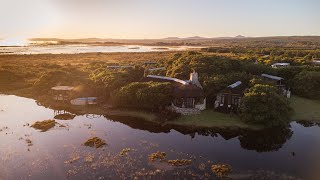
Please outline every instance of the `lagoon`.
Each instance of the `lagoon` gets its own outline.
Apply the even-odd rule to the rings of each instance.
[[[248,179],[265,177],[269,179],[289,178],[296,179],[320,179],[319,169],[320,165],[320,124],[304,124],[292,122],[288,128],[262,130],[258,131],[240,130],[207,129],[195,130],[171,126],[163,126],[144,121],[140,119],[127,117],[114,117],[93,114],[77,115],[71,120],[55,120],[66,127],[56,126],[45,133],[34,129],[30,125],[35,122],[54,118],[61,111],[44,107],[32,99],[9,95],[0,95],[0,179],[126,179],[139,178],[178,179],[194,177],[198,179],[215,179],[216,177],[210,169],[211,165],[219,163],[229,164],[232,168],[232,173],[228,176],[234,179]],[[166,152],[166,159],[189,159],[193,161],[190,165],[178,167],[172,166],[164,162],[150,162],[147,157],[157,151]],[[86,140],[96,136],[105,140],[107,145],[99,149],[88,147],[83,145]],[[119,155],[124,148],[130,148],[130,152],[124,156]]]
[[[174,51],[183,51],[189,49],[198,49],[202,47],[188,46],[168,46],[170,47],[162,46],[153,46],[131,45],[108,46],[91,45],[83,44],[77,44],[75,45],[39,45],[17,46],[12,46],[10,47],[0,46],[0,54],[15,54],[19,55],[28,54],[68,54],[91,53],[95,53],[99,52],[103,53],[124,52],[151,52]]]

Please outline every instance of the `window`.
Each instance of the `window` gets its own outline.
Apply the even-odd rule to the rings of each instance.
[[[223,104],[224,104],[224,103],[225,99],[224,101],[225,97],[224,95],[221,95],[220,103]]]
[[[240,97],[236,96],[233,96],[232,99],[232,103],[233,105],[238,106],[239,105]]]
[[[202,97],[197,97],[199,98],[195,98],[195,104],[203,104],[204,102],[204,98]]]
[[[184,104],[185,108],[194,108],[194,103],[193,105],[194,99],[195,98],[184,98]]]

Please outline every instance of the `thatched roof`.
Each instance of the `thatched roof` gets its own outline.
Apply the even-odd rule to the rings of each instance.
[[[150,79],[150,80],[157,79],[159,81],[165,81],[169,82],[168,81],[181,83],[181,84],[185,85],[189,84],[187,82],[180,79],[168,77],[163,76],[149,75],[146,77]]]
[[[178,84],[178,83],[174,86],[173,95],[174,97],[179,98],[191,98],[200,97],[204,97],[204,93],[203,89],[200,88],[195,85],[191,85],[191,84],[186,85]]]
[[[204,97],[204,93],[203,89],[195,85],[183,80],[175,78],[161,76],[149,75],[145,78],[145,81],[150,81],[163,82],[171,82],[173,85],[173,96],[176,98],[187,98]]]

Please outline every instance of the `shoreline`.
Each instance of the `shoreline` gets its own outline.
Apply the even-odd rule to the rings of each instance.
[[[210,109],[202,111],[201,114],[193,115],[182,115],[176,119],[164,121],[160,116],[159,113],[147,111],[142,109],[124,108],[114,108],[106,107],[106,104],[102,104],[93,106],[77,106],[69,104],[61,104],[59,101],[58,103],[52,100],[41,101],[43,98],[38,98],[16,94],[10,93],[9,92],[5,93],[1,92],[0,95],[9,95],[32,99],[34,100],[41,106],[55,110],[64,110],[72,114],[77,115],[82,115],[89,114],[100,115],[106,117],[113,117],[109,119],[112,120],[117,119],[118,122],[123,123],[130,126],[137,126],[136,123],[141,123],[148,126],[148,128],[160,128],[159,130],[165,131],[169,131],[172,129],[181,132],[193,132],[213,130],[218,131],[257,131],[267,129],[269,128],[261,126],[260,125],[248,124],[244,122],[238,117],[236,115],[220,113]],[[298,122],[309,124],[319,124],[320,122],[319,120],[307,119],[296,119],[294,114],[290,122]],[[133,122],[128,120],[127,119],[133,120]],[[294,98],[300,98],[299,96]]]
[[[77,115],[93,114],[98,115],[108,116],[127,117],[137,118],[146,122],[161,126],[170,127],[173,129],[178,128],[185,128],[194,130],[199,129],[215,129],[224,130],[228,129],[237,130],[260,130],[265,128],[263,126],[248,124],[244,122],[238,117],[234,115],[225,114],[217,112],[213,110],[206,110],[197,115],[190,115],[186,116],[182,115],[176,119],[164,121],[160,116],[159,113],[147,111],[142,109],[122,108],[111,108],[104,106],[107,104],[103,104],[92,106],[77,106],[69,104],[64,104],[50,100],[42,98],[38,98],[9,93],[0,93],[0,94],[9,95],[32,99],[34,100],[41,106],[55,110],[64,110],[70,113]],[[204,118],[211,118],[209,120]]]
[[[84,44],[78,43],[80,44],[65,44],[43,45],[37,45],[15,46],[0,46],[0,55],[43,55],[59,55],[78,54],[82,54],[103,53],[107,54],[112,53],[141,53],[164,52],[178,52],[191,50],[194,51],[199,51],[204,48],[207,48],[207,46],[185,45],[152,45],[130,44]],[[63,47],[67,49],[64,51],[60,51],[54,52],[56,47]],[[73,49],[72,48],[77,46],[89,48],[85,50]],[[123,49],[121,50],[115,49],[111,49],[115,47],[116,48],[120,47],[127,48],[127,50]],[[103,48],[109,48],[101,52],[101,49],[93,49],[98,47]]]
[[[257,130],[262,129],[261,127],[254,125],[247,124],[243,122],[238,118],[230,119],[234,122],[236,122],[236,125],[228,123],[224,125],[220,124],[221,120],[209,122],[208,124],[193,124],[197,122],[192,120],[185,123],[181,123],[181,119],[183,121],[184,118],[189,118],[196,117],[202,114],[196,115],[192,115],[186,116],[182,115],[176,119],[164,121],[160,116],[159,113],[147,111],[142,109],[124,108],[114,108],[106,107],[106,104],[102,104],[93,106],[77,106],[69,104],[65,104],[51,100],[50,100],[43,96],[39,97],[35,97],[24,94],[16,93],[18,94],[7,92],[5,93],[1,92],[0,94],[9,95],[32,99],[34,100],[41,106],[55,110],[64,110],[73,114],[78,115],[90,114],[110,116],[127,117],[131,117],[141,119],[147,122],[162,126],[178,127],[182,127],[194,129],[201,129],[205,128],[210,129],[218,129],[225,130],[223,129],[252,130]],[[212,112],[224,118],[223,120],[228,120],[229,115],[213,111],[214,110],[205,110],[205,112]]]

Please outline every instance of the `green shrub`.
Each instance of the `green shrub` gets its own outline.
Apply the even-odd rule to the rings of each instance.
[[[293,80],[293,93],[294,93],[300,96],[312,99],[320,99],[320,72],[314,71],[302,71],[302,72],[295,76],[295,77]]]
[[[172,97],[172,87],[170,83],[164,82],[166,83],[152,82],[133,82],[117,90],[112,93],[112,100],[115,104],[119,106],[130,107],[144,108],[151,109],[159,107],[168,105],[171,103]]]
[[[287,100],[284,96],[280,95],[275,87],[268,85],[257,84],[250,88],[249,90],[244,96],[241,101],[240,111],[241,113],[240,115],[243,120],[249,123],[265,125],[266,126],[285,126],[289,121],[291,109]]]

